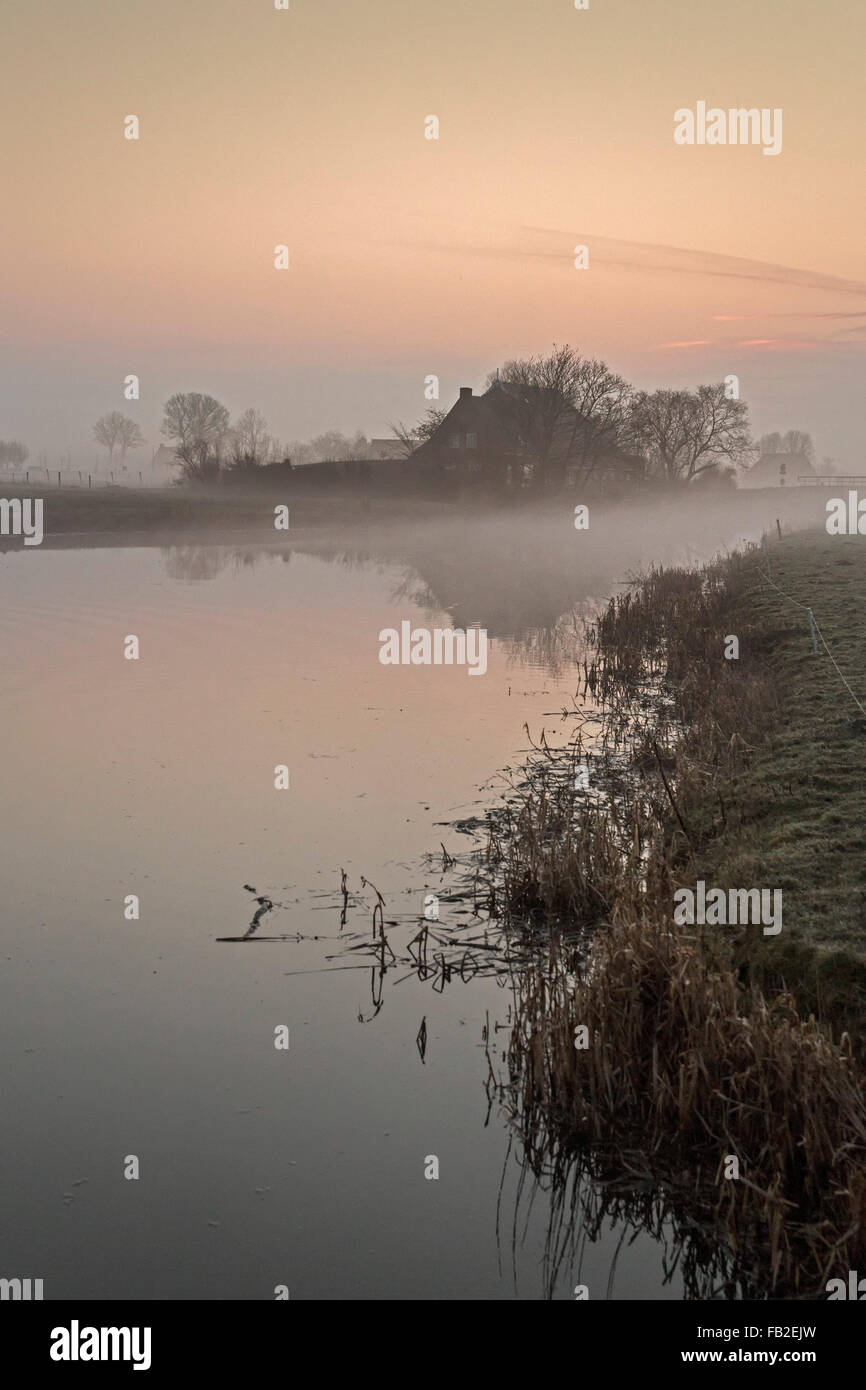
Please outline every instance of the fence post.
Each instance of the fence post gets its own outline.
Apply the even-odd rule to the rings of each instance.
[[[818,646],[816,625],[814,620],[812,608],[807,609],[809,620],[814,653],[818,654],[819,649]]]
[[[57,484],[59,488],[61,484],[61,475],[59,469],[57,472]]]
[[[91,474],[88,474],[88,487],[90,488],[92,485],[92,479]]]

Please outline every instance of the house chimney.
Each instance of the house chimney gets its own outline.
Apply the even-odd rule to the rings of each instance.
[[[461,400],[469,398],[472,398],[473,392],[472,387],[464,387],[466,386],[460,388],[459,395]]]

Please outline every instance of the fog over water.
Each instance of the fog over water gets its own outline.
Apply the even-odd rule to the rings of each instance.
[[[587,533],[575,532],[568,506],[550,515],[463,514],[460,518],[292,534],[284,543],[180,544],[175,536],[147,546],[55,544],[0,554],[0,714],[4,730],[3,824],[2,1111],[17,1118],[6,1134],[5,1165],[16,1195],[4,1228],[5,1267],[44,1278],[47,1298],[270,1298],[279,1283],[296,1299],[537,1298],[545,1294],[546,1201],[539,1195],[511,1253],[519,1159],[497,1106],[488,1107],[483,1027],[507,1024],[510,992],[491,978],[456,979],[440,992],[402,967],[380,978],[354,946],[369,938],[375,883],[397,955],[422,920],[425,893],[442,892],[440,929],[464,929],[470,908],[447,900],[447,881],[426,854],[470,848],[453,822],[481,815],[499,793],[495,775],[528,748],[523,726],[564,744],[581,651],[575,619],[648,562],[705,558],[780,519],[821,524],[823,501],[802,491],[796,500],[707,493],[683,511],[664,504],[597,509]],[[679,1274],[665,1282],[663,1243],[644,1233],[617,1252],[623,1230],[609,1225],[562,1263],[553,1296],[567,1298],[578,1279],[605,1297],[680,1298]],[[474,680],[464,667],[382,666],[378,633],[407,619],[415,626],[483,625],[489,633],[487,674]],[[255,909],[254,896],[274,904],[247,939]],[[140,1181],[123,1180],[125,1156],[140,1157]],[[126,635],[139,636],[140,660],[122,659]],[[140,920],[124,920],[124,898],[139,895]],[[424,1181],[426,1156],[439,1157],[440,1181]],[[274,790],[276,765],[290,768],[290,790]],[[352,893],[341,929],[341,869]],[[273,1047],[278,1026],[290,1028],[288,1052]],[[426,1051],[415,1043],[426,1019]]]

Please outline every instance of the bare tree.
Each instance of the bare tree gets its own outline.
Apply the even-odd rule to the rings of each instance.
[[[758,443],[758,448],[760,455],[784,453],[799,454],[804,455],[810,464],[814,467],[817,459],[815,448],[810,434],[804,431],[792,429],[782,434],[777,431],[762,435]]]
[[[226,407],[208,394],[194,393],[175,393],[165,404],[161,433],[172,443],[184,477],[194,481],[206,481],[218,476],[221,467],[223,450],[229,433],[230,417]]]
[[[631,412],[631,434],[633,442],[646,456],[652,468],[670,481],[687,482],[709,470],[717,469],[724,463],[736,464],[748,456],[752,448],[748,424],[748,410],[745,402],[727,398],[725,383],[700,386],[695,391],[679,390],[658,390],[652,393],[638,393],[633,400]]]
[[[297,466],[312,463],[314,460],[312,447],[309,443],[298,441],[294,441],[289,443],[285,446],[286,456],[291,458],[292,463]]]
[[[792,429],[787,431],[783,437],[783,452],[803,455],[814,468],[817,458],[813,441],[810,434],[804,431]]]
[[[118,433],[118,443],[120,448],[121,466],[125,469],[125,460],[127,452],[131,449],[139,448],[145,444],[145,439],[138,424],[130,418],[121,416],[121,423]]]
[[[584,479],[589,477],[602,457],[617,447],[626,427],[631,388],[600,360],[584,358],[574,348],[554,346],[550,355],[510,361],[488,378],[487,386],[504,392],[504,416],[517,448],[532,464],[533,480],[539,488],[563,481],[567,469],[577,464]]]
[[[551,459],[555,439],[561,428],[569,424],[577,384],[579,356],[569,347],[555,348],[549,356],[510,360],[488,378],[488,389],[495,387],[503,392],[503,416],[518,452],[526,456],[532,467],[533,481],[538,486],[546,486],[553,470]]]
[[[578,463],[580,482],[587,482],[603,458],[615,452],[623,443],[626,434],[633,389],[623,378],[610,371],[604,362],[597,359],[578,359],[572,403],[574,412],[568,437],[560,451],[562,466]]]
[[[447,412],[441,408],[431,407],[426,413],[424,419],[415,426],[410,428],[399,422],[389,425],[395,436],[401,443],[403,456],[407,458],[422,444],[429,441],[438,431],[446,417]]]
[[[9,441],[0,441],[0,466],[22,467],[29,456],[29,451],[25,445],[19,441],[11,440]]]
[[[123,425],[126,418],[119,411],[111,411],[99,418],[95,424],[93,432],[95,441],[107,449],[109,454],[109,465],[113,466],[114,451],[120,445]]]
[[[757,449],[760,456],[768,455],[772,455],[784,452],[783,437],[777,430],[776,432],[766,433],[760,437],[757,444]]]
[[[251,407],[238,417],[231,430],[231,451],[233,464],[237,468],[249,468],[263,466],[272,454],[274,442],[267,429],[267,423],[261,412]]]
[[[354,436],[350,437],[337,430],[330,430],[312,439],[310,443],[314,461],[342,461],[365,458],[369,450],[369,441],[361,431],[357,431]]]
[[[121,464],[125,468],[126,453],[130,450],[141,446],[146,442],[137,422],[117,411],[112,411],[101,417],[94,426],[94,437],[97,443],[108,449],[110,467],[113,463],[115,449],[120,448]]]

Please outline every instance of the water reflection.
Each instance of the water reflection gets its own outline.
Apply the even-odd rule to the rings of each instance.
[[[329,531],[297,529],[270,543],[231,546],[173,545],[162,549],[164,567],[171,577],[192,582],[208,581],[227,568],[251,568],[269,559],[287,563],[294,552],[319,557],[351,571],[398,569],[401,576],[392,586],[392,599],[440,615],[447,612],[455,627],[484,626],[490,638],[500,639],[516,663],[529,663],[557,675],[575,655],[575,620],[650,563],[679,563],[729,547],[743,535],[758,535],[767,520],[754,503],[737,494],[706,500],[678,500],[676,512],[667,498],[611,507],[592,507],[589,530],[575,532],[571,509],[462,513],[418,522],[410,517],[398,524]]]
[[[24,1069],[31,1083],[22,1124],[10,1137],[9,1163],[30,1174],[29,1154],[44,1157],[4,1235],[9,1260],[30,1268],[35,1240],[43,1243],[55,1296],[105,1296],[134,1297],[260,1297],[262,1268],[283,1268],[287,1230],[299,1297],[509,1297],[495,1248],[497,1199],[506,1232],[520,1181],[521,1141],[498,1087],[506,1078],[513,981],[539,942],[497,923],[476,836],[502,788],[484,784],[527,751],[523,725],[555,742],[579,723],[573,644],[580,607],[627,575],[638,548],[573,533],[555,517],[544,531],[519,518],[477,521],[291,537],[266,544],[64,547],[4,559],[4,647],[11,654],[0,693],[7,744],[7,915],[42,925],[4,948],[23,981],[4,1006],[12,1036],[39,1042],[0,1084],[0,1102],[12,1109]],[[378,661],[377,631],[418,609],[490,625],[492,660],[483,682],[458,672],[385,669]],[[145,1128],[149,1145],[181,1155],[168,1180],[173,1200],[152,1200],[134,1233],[116,1223],[112,1183],[89,1183],[91,1207],[57,1223],[54,1197]],[[648,1297],[678,1296],[682,1266],[666,1286],[653,1233],[623,1247],[616,1283]],[[521,1296],[539,1297],[549,1194],[540,1193],[531,1215],[519,1211]],[[432,1148],[431,1133],[450,1148],[449,1181],[419,1206],[414,1155]],[[594,1290],[603,1288],[621,1229],[604,1228],[585,1250]],[[118,630],[149,633],[148,657],[133,670],[116,655]],[[32,766],[58,766],[76,801],[45,800]],[[146,894],[146,924],[118,931],[119,904],[140,883]],[[293,1024],[291,1066],[270,1066],[274,1023]],[[292,763],[292,794],[273,791],[274,762]],[[568,1253],[547,1285],[550,1296],[568,1296]],[[509,1134],[515,1136],[500,1195],[497,1188]],[[56,1144],[58,1105],[68,1116],[62,1147]],[[440,921],[423,913],[428,895],[439,898]],[[208,1183],[201,1183],[202,1143],[208,1151]]]

